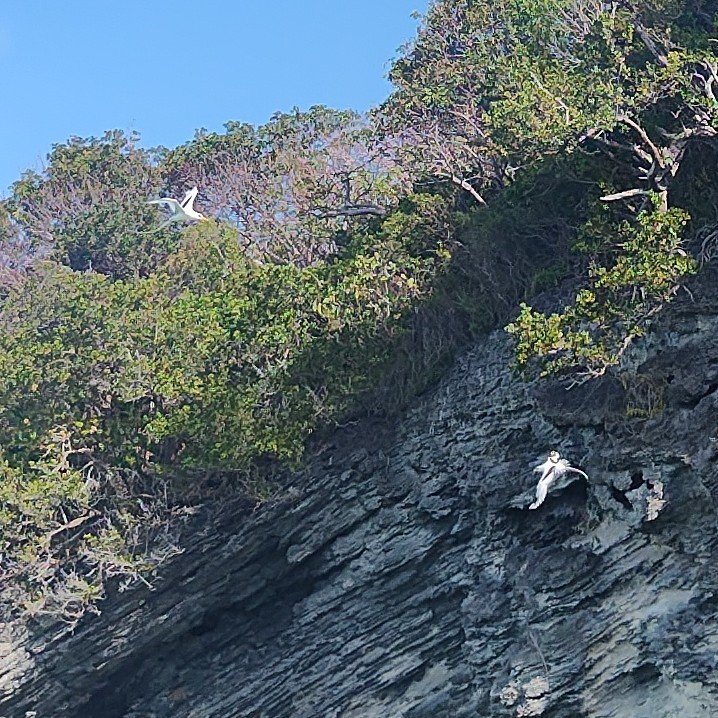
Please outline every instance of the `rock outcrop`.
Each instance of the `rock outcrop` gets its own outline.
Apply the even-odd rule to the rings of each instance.
[[[222,522],[208,521],[151,592],[141,587],[104,601],[101,616],[89,616],[72,632],[44,627],[5,626],[0,637],[0,716],[97,718],[458,718],[482,716],[550,716],[554,718],[664,718],[718,715],[718,518],[714,497],[718,490],[718,308],[705,280],[703,297],[698,289],[667,311],[653,333],[630,352],[628,378],[595,380],[569,390],[556,384],[525,384],[512,374],[509,341],[500,331],[463,356],[449,374],[396,425],[368,425],[342,430],[334,446],[324,445],[277,498],[253,511],[226,511]],[[537,477],[531,470],[554,447],[588,473],[589,481],[571,474],[554,487],[540,510],[529,511]]]

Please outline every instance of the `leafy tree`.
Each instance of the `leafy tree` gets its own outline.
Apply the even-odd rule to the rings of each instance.
[[[617,229],[622,251],[611,267],[594,266],[589,270],[590,286],[579,291],[573,304],[561,312],[546,316],[522,302],[520,314],[506,329],[517,337],[517,360],[520,367],[537,362],[543,375],[557,373],[564,369],[580,366],[585,377],[599,376],[616,363],[632,341],[643,334],[649,321],[675,294],[683,278],[695,270],[695,261],[682,249],[681,236],[687,221],[687,214],[679,209],[661,210],[659,197],[655,197],[656,207],[639,215],[637,225],[626,221]]]
[[[334,253],[351,226],[375,217],[382,217],[410,187],[405,186],[407,180],[398,170],[389,145],[380,143],[370,125],[357,113],[316,106],[305,112],[279,113],[267,124],[259,127],[233,122],[227,124],[225,134],[200,132],[194,140],[170,152],[163,168],[169,185],[198,185],[201,189],[201,199],[212,214],[235,225],[249,253],[258,258],[307,265]]]
[[[682,163],[691,144],[712,141],[718,129],[716,90],[718,59],[711,41],[716,11],[715,3],[674,0],[604,3],[597,0],[500,0],[496,2],[444,0],[432,4],[417,38],[396,62],[390,75],[397,89],[377,114],[386,131],[401,138],[400,160],[465,189],[482,205],[485,193],[515,180],[517,176],[555,156],[569,157],[581,152],[596,168],[592,181],[602,202],[626,201],[630,218],[616,211],[604,214],[598,235],[595,221],[578,232],[580,245],[593,232],[593,253],[587,285],[578,291],[574,304],[549,317],[524,306],[518,320],[508,328],[516,336],[519,364],[530,365],[529,358],[539,356],[544,372],[578,364],[592,375],[615,363],[629,340],[643,331],[649,318],[674,295],[677,284],[693,269],[681,244],[687,216],[672,206],[671,198]]]
[[[169,250],[173,242],[171,232],[140,234],[151,227],[155,214],[144,204],[156,191],[161,179],[154,152],[138,149],[135,138],[114,130],[99,138],[71,138],[67,143],[55,145],[48,158],[47,166],[42,173],[28,172],[14,185],[12,195],[6,204],[9,213],[35,251],[50,256],[77,271],[91,270],[117,278],[146,275]]]
[[[386,128],[401,138],[404,161],[463,187],[483,204],[482,192],[511,180],[517,171],[554,153],[582,149],[602,151],[617,161],[633,164],[642,186],[606,195],[606,199],[641,196],[656,191],[667,209],[667,192],[690,139],[715,136],[716,57],[709,42],[716,10],[710,1],[653,0],[649,2],[604,3],[597,0],[471,0],[444,0],[432,4],[417,38],[395,63],[390,76],[397,88],[378,114]]]

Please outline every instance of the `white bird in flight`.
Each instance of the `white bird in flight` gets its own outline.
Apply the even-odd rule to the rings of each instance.
[[[573,472],[579,474],[588,480],[588,476],[584,472],[569,465],[568,460],[560,458],[560,454],[553,449],[549,454],[547,460],[542,464],[534,468],[533,471],[542,473],[536,489],[536,501],[529,506],[529,509],[537,509],[544,501],[550,487],[555,481],[568,472]]]
[[[147,204],[163,204],[169,207],[172,212],[171,216],[163,222],[156,228],[152,232],[160,231],[174,222],[191,223],[208,219],[203,214],[194,210],[193,205],[195,199],[198,193],[198,188],[195,187],[185,193],[184,198],[180,201],[170,198],[162,198],[148,201]]]

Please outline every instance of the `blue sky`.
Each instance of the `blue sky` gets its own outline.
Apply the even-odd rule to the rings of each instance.
[[[38,169],[52,144],[74,135],[95,136],[114,128],[139,131],[144,146],[174,146],[191,138],[198,127],[219,130],[228,119],[263,124],[276,111],[321,104],[364,111],[382,100],[391,88],[384,76],[399,47],[414,36],[417,24],[410,13],[427,11],[428,0],[204,0],[200,3],[183,0],[9,0],[0,15],[0,88],[5,105],[0,115],[0,197],[25,168]]]

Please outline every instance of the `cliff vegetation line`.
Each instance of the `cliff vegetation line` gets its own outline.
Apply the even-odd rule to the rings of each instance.
[[[135,137],[116,131],[55,146],[42,173],[25,173],[1,207],[0,418],[0,603],[3,612],[52,613],[74,621],[103,595],[109,583],[144,580],[181,547],[182,526],[198,505],[243,491],[259,500],[272,491],[272,472],[296,465],[313,434],[360,413],[391,414],[432,381],[462,344],[482,331],[510,322],[518,369],[580,381],[620,368],[621,354],[718,246],[716,3],[710,0],[480,0],[436,0],[391,69],[392,95],[368,116],[320,107],[278,114],[261,128],[230,121],[222,133],[201,132],[177,149],[140,149]],[[156,212],[145,200],[163,194],[176,196],[195,184],[200,190],[197,205],[215,220],[186,230],[152,231]]]

